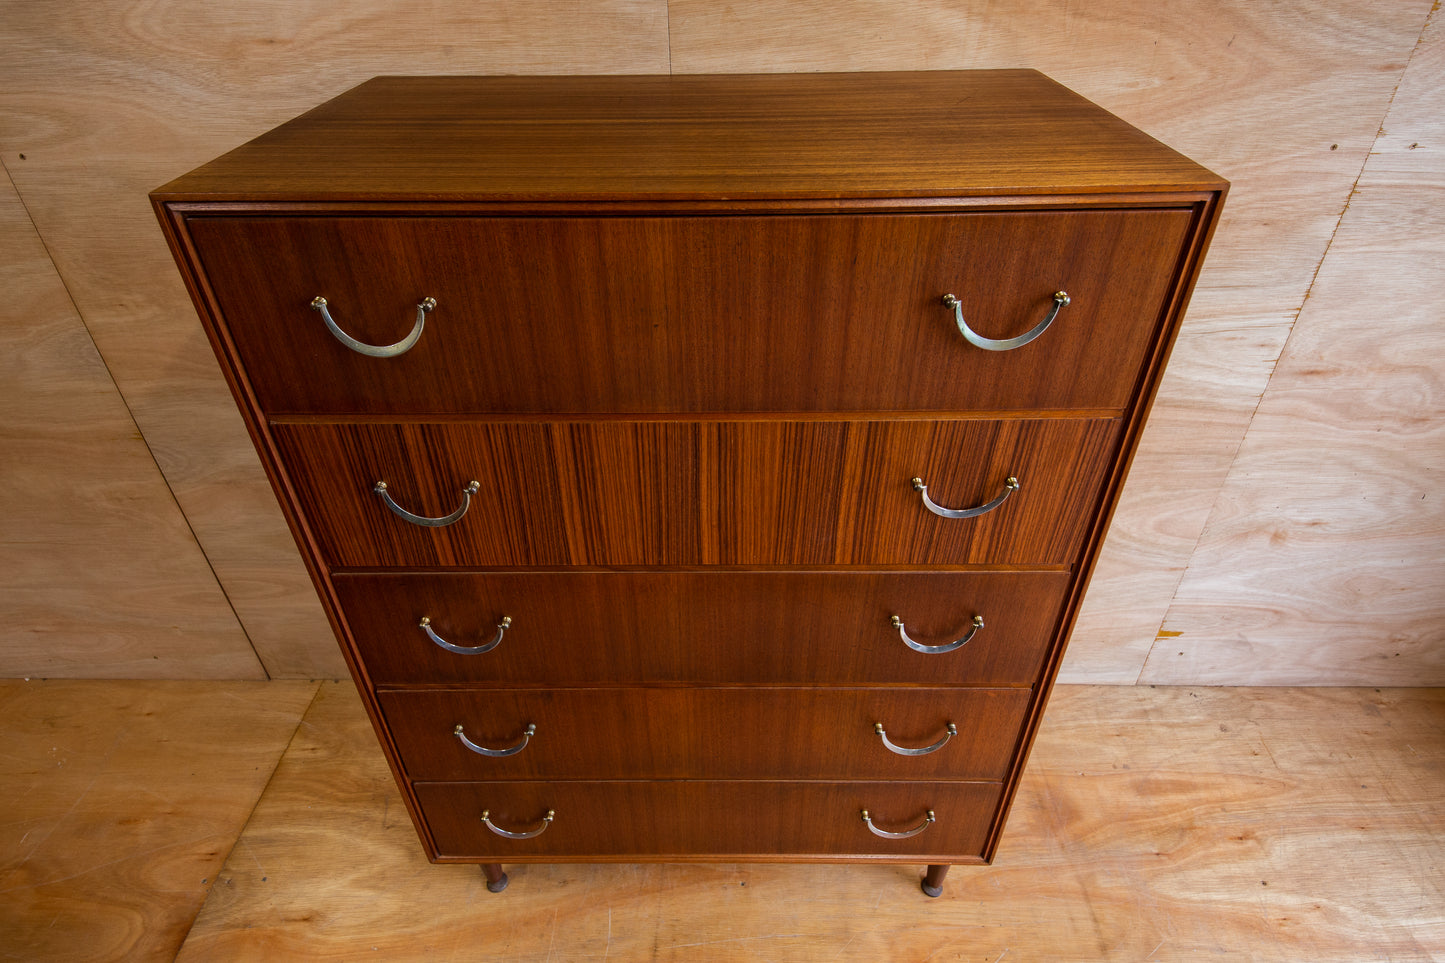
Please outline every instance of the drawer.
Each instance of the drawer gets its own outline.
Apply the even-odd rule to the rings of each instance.
[[[229,336],[263,411],[399,414],[779,411],[1121,409],[1132,400],[1148,347],[1162,324],[1194,215],[1186,208],[913,214],[674,217],[190,217],[187,223]],[[1060,289],[1072,298],[1043,337],[1014,351],[990,352],[966,343],[941,296],[954,294],[970,327],[989,339],[1013,339],[1040,323]],[[415,346],[397,358],[373,358],[344,347],[310,305],[318,294],[347,335],[376,346],[400,342],[414,326],[423,297],[437,301]]]
[[[517,862],[538,858],[601,859],[704,856],[715,862],[732,858],[806,856],[881,858],[899,857],[901,862],[978,862],[1002,794],[999,783],[945,782],[941,783],[708,781],[652,782],[648,781],[572,782],[418,783],[413,785],[439,857],[490,862]],[[906,832],[924,824],[924,831],[904,839],[877,837],[860,816],[864,810],[883,832]],[[545,825],[540,835],[525,839],[501,838],[480,819],[485,811],[493,825],[508,832],[529,832]]]
[[[930,684],[1031,685],[1038,680],[1070,578],[1065,572],[562,572],[541,572],[338,575],[332,579],[348,627],[374,684],[483,682],[525,685],[676,683],[811,684]],[[946,652],[919,652],[907,646],[891,618],[901,619],[904,633],[922,646],[963,645]],[[457,652],[442,647],[433,637],[472,652]]]
[[[1009,419],[930,421],[511,422],[418,424],[276,424],[273,433],[324,559],[338,567],[381,566],[983,564],[1060,565],[1072,563],[1090,525],[1120,427],[1114,419]],[[943,518],[928,510],[910,480],[921,476],[933,501],[951,508],[982,506],[1007,494],[1011,475],[1022,486],[996,508],[973,519]],[[373,488],[380,480],[400,507],[419,516],[444,517],[466,506],[465,516],[443,527],[419,526],[396,515]],[[475,495],[462,493],[475,480]]]
[[[1031,695],[1030,689],[926,688],[883,689],[728,688],[649,688],[386,690],[377,696],[407,775],[417,780],[546,779],[1002,779],[1012,760]],[[914,755],[901,750],[931,750]]]

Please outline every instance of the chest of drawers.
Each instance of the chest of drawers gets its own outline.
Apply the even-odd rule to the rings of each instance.
[[[309,569],[429,857],[482,863],[498,889],[504,860],[891,860],[931,864],[924,890],[936,895],[946,865],[991,860],[1092,565],[1228,185],[1210,173],[1033,71],[686,77],[377,78],[154,192],[156,211]]]

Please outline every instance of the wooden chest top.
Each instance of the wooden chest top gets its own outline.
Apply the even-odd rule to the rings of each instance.
[[[156,190],[157,200],[537,201],[702,200],[888,198],[1223,190],[1224,180],[1036,71],[1023,69],[956,72],[631,77],[382,77],[373,79]]]

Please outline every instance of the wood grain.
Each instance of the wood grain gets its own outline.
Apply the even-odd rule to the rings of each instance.
[[[1070,40],[1068,56],[1116,58],[1132,66],[1111,74],[1096,62],[1085,68],[1110,89],[1089,92],[1117,112],[1225,174],[1232,182],[1231,201],[1220,225],[1121,503],[1085,608],[1076,628],[1063,678],[1073,681],[1133,683],[1152,645],[1211,512],[1349,197],[1429,5],[1347,3],[1302,23],[1285,11],[1222,3],[1194,23],[1200,32],[1183,33],[1134,6],[1094,21],[1093,39],[1101,40],[1109,22],[1130,24],[1136,39],[1131,55],[1125,29],[1092,50]],[[1213,103],[1200,111],[1182,111],[1148,68],[1165,61],[1196,79],[1167,89]],[[1327,49],[1332,66],[1327,76],[1318,71],[1316,58]],[[1307,665],[1312,655],[1307,645],[1290,653]]]
[[[998,777],[992,785],[934,785],[923,770],[797,755],[773,734],[800,729],[805,746],[825,745],[855,712],[841,691],[784,697],[776,692],[466,692],[376,696],[353,649],[346,656],[429,855],[496,863],[496,836],[517,842],[516,853],[586,858],[908,854],[936,863],[990,860],[1067,633],[1228,185],[1201,170],[1170,182],[1176,164],[1086,104],[1058,107],[1058,88],[1038,75],[922,75],[686,80],[380,82],[320,108],[233,156],[255,155],[232,171],[183,177],[152,195],[158,218],[328,610],[338,620],[327,569],[571,566],[1045,566],[1074,574],[1037,690],[998,695],[1009,707],[980,710],[982,747],[949,770]],[[313,323],[300,339],[293,319],[318,274],[347,294],[379,277],[430,279],[469,318],[401,365],[314,364],[331,345]],[[1024,330],[1053,289],[1072,285],[1084,306],[1043,348],[964,361],[911,315],[940,296],[961,264],[978,274],[945,298],[999,334]],[[457,715],[534,734],[522,711],[549,729],[583,728],[497,769],[544,782],[440,785],[416,779],[469,778],[434,740]],[[654,99],[679,108],[681,136],[723,163],[661,165],[689,188],[645,178],[623,189],[621,210],[591,204],[619,192],[618,157],[652,153]],[[886,120],[870,151],[895,173],[878,173],[883,214],[822,217],[801,213],[852,197],[844,138],[860,104]],[[1001,156],[940,173],[922,149],[944,84],[981,97],[940,139],[967,144],[986,136]],[[559,122],[591,123],[599,95],[645,115],[579,146],[560,179],[531,182]],[[1040,160],[1030,140],[1064,112],[1075,129],[1046,186],[1011,167]],[[936,421],[897,417],[906,408],[1082,404],[1085,408],[1011,418],[987,409]],[[794,119],[825,151],[799,160],[784,129],[747,119],[767,108]],[[929,821],[901,834],[869,825],[864,795]],[[417,166],[410,113],[447,125],[435,158]],[[477,826],[469,811],[476,794],[499,796],[497,818],[541,828],[526,833]],[[906,710],[917,691],[859,693],[874,716]],[[396,291],[360,290],[359,311],[406,316]],[[548,794],[568,810],[608,812],[608,823],[572,822],[552,832]],[[500,183],[528,204],[556,200],[556,209],[490,210]],[[320,181],[312,160],[347,142],[347,160]],[[723,414],[723,418],[631,420],[635,410]],[[921,217],[893,197],[918,192],[945,212]],[[736,204],[738,192],[758,205],[658,207],[659,197]],[[469,105],[494,93],[509,103],[500,120]],[[376,353],[322,315],[333,336],[363,354]],[[511,419],[576,410],[589,420]],[[271,262],[301,266],[279,288]],[[885,786],[846,779],[913,772]],[[1096,176],[1119,167],[1134,193]],[[408,420],[421,410],[481,419]],[[518,370],[482,380],[477,373],[515,361]],[[717,740],[723,719],[740,721],[735,738]],[[1055,292],[1046,327],[1071,296]],[[732,111],[751,135],[730,137]],[[861,807],[863,828],[839,816]],[[418,338],[430,298],[415,309]],[[987,197],[1012,194],[995,213]]]
[[[1438,80],[1445,75],[1445,33],[1438,11],[1423,34],[1344,218],[1176,596],[1142,678],[1167,685],[1204,679],[1262,684],[1358,682],[1421,685],[1445,685],[1445,378],[1437,308],[1439,279],[1445,271],[1445,213],[1422,199],[1445,190],[1445,94]]]
[[[445,413],[748,412],[930,410],[1122,409],[1130,403],[1170,291],[1177,285],[1185,245],[1198,229],[1194,209],[1090,210],[969,214],[681,217],[465,217],[443,210],[432,216],[188,217],[184,228],[195,245],[224,326],[263,411],[424,415]],[[369,358],[338,343],[309,305],[318,292],[349,335],[369,344],[392,344],[411,330],[422,297],[438,302],[416,346],[398,358]],[[1061,289],[1072,299],[1038,342],[1009,352],[988,352],[966,344],[941,297],[952,292],[975,330],[992,339],[1022,335],[1046,316]]]
[[[80,961],[170,959],[177,951],[316,690],[314,683],[172,682],[28,682],[0,681],[0,727],[5,733],[5,751],[0,756],[0,790],[6,809],[0,820],[0,955],[7,959]]]
[[[478,78],[378,77],[158,189],[160,199],[420,199],[680,198],[879,197],[1108,192],[1119,189],[1210,190],[1220,186],[1217,177],[1033,70],[967,72],[630,78]]]
[[[103,0],[79,10],[12,4],[1,21],[0,144],[64,277],[253,640],[272,674],[339,675],[343,669],[293,546],[140,197],[158,184],[377,73],[646,72],[680,71],[914,69],[1035,66],[1233,180],[1232,197],[1075,636],[1065,674],[1075,680],[1134,682],[1196,542],[1431,4],[1341,0],[1304,7],[1215,2],[1185,9],[1127,0],[1088,5],[892,2],[718,4],[710,0],[597,4],[438,5],[420,19],[371,4],[289,5],[246,11],[220,6]]]
[[[1132,88],[1122,73],[1101,81],[1114,91],[1093,91],[1102,102],[1231,179],[1232,193],[1135,464],[1072,645],[1068,680],[1133,683],[1170,606],[1162,602],[1176,591],[1335,229],[1429,6],[1349,3],[1305,25],[1281,11],[1221,4],[1195,23],[1205,32],[1186,35],[1148,18],[1125,20],[1161,39],[1161,49],[1140,37],[1136,63],[1159,56],[1199,79],[1178,88],[1216,105],[1187,116],[1141,74]],[[1331,71],[1322,76],[1314,59],[1330,49]],[[1086,55],[1131,57],[1113,45]],[[1307,664],[1312,655],[1307,645],[1290,653]]]
[[[674,960],[763,957],[787,961],[908,959],[1185,959],[1214,956],[1270,961],[1371,959],[1427,961],[1445,954],[1439,873],[1445,817],[1437,789],[1445,763],[1444,696],[1431,690],[1058,687],[995,865],[955,867],[940,899],[928,901],[917,889],[923,865],[650,864],[505,865],[512,884],[502,897],[489,895],[475,866],[427,865],[351,686],[327,684],[258,806],[179,956],[181,960],[433,959],[480,954],[539,963],[547,958]]]
[[[1229,2],[1165,9],[1144,0],[1119,0],[1085,6],[1042,0],[1002,5],[975,0],[949,4],[863,0],[721,4],[705,0],[676,0],[669,8],[674,70],[678,72],[880,70],[1034,66],[1231,180],[1231,196],[1126,488],[1062,672],[1068,681],[1135,682],[1346,203],[1431,4],[1343,0],[1302,8]]]
[[[1031,689],[915,688],[786,688],[774,687],[604,688],[528,690],[468,689],[383,690],[377,696],[408,776],[418,781],[672,779],[1000,780],[1012,764]],[[520,752],[508,757],[484,757],[467,748],[453,733],[458,724],[471,741],[489,749],[513,746],[529,725],[537,730]],[[902,747],[927,747],[946,737],[950,722],[958,731],[939,750],[923,756],[901,756],[888,750],[873,728],[883,723],[887,737]]]
[[[1095,514],[1119,425],[1112,419],[863,422],[526,422],[320,425],[281,424],[272,427],[300,503],[326,561],[333,566],[733,565],[1072,564]],[[951,506],[981,505],[1001,494],[1012,475],[1022,487],[997,509],[972,519],[942,519],[925,508],[909,480],[921,476],[935,502]],[[424,528],[393,515],[372,488],[378,479],[407,511],[439,518],[457,508],[470,481],[480,482],[465,517],[451,526]]]
[[[0,145],[26,203],[91,334],[265,667],[278,678],[338,677],[346,673],[334,639],[184,291],[145,197],[156,186],[377,73],[654,72],[666,71],[666,9],[663,0],[617,0],[585,6],[557,0],[493,5],[442,4],[421,16],[383,4],[270,5],[246,9],[199,8],[185,3],[138,4],[132,0],[102,0],[83,8],[49,10],[9,3],[0,19]]]
[[[468,861],[543,861],[561,855],[620,861],[639,856],[672,860],[699,858],[698,853],[714,854],[709,859],[850,858],[918,862],[978,862],[1001,796],[997,782],[889,782],[613,781],[585,782],[418,783],[416,789],[442,860],[452,857]],[[525,840],[501,839],[479,820],[484,810],[499,827],[518,832],[533,829],[549,811],[572,815],[571,820],[552,821],[541,835]],[[915,829],[932,810],[936,818],[922,834],[880,842],[860,817],[866,810],[880,829],[900,832]]]
[[[172,678],[264,678],[264,672],[130,416],[9,180],[0,173],[0,288],[6,292],[0,325],[0,401],[6,421],[0,432],[0,489],[7,493],[0,556],[0,676]]]
[[[616,683],[857,684],[937,684],[1030,685],[1039,678],[1069,578],[1065,572],[958,573],[896,572],[574,572],[448,573],[333,576],[346,623],[374,684],[483,682],[492,685],[576,685]],[[907,649],[890,619],[899,614],[911,636],[933,646],[961,639],[977,615],[986,623],[960,650],[935,656]],[[453,644],[475,646],[491,640],[502,617],[513,619],[500,645],[484,655],[458,655],[436,646],[418,625],[424,616],[438,635]]]

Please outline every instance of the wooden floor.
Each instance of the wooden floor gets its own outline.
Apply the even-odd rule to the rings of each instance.
[[[0,682],[0,960],[166,960],[174,956],[319,686],[305,682]]]
[[[493,960],[497,961],[850,960],[1439,960],[1445,952],[1445,690],[1062,687],[1054,698],[996,863],[953,870],[941,899],[928,900],[917,889],[921,866],[707,865],[512,866],[509,890],[490,895],[475,867],[428,865],[349,683],[50,683],[0,682],[0,959],[47,960]]]

